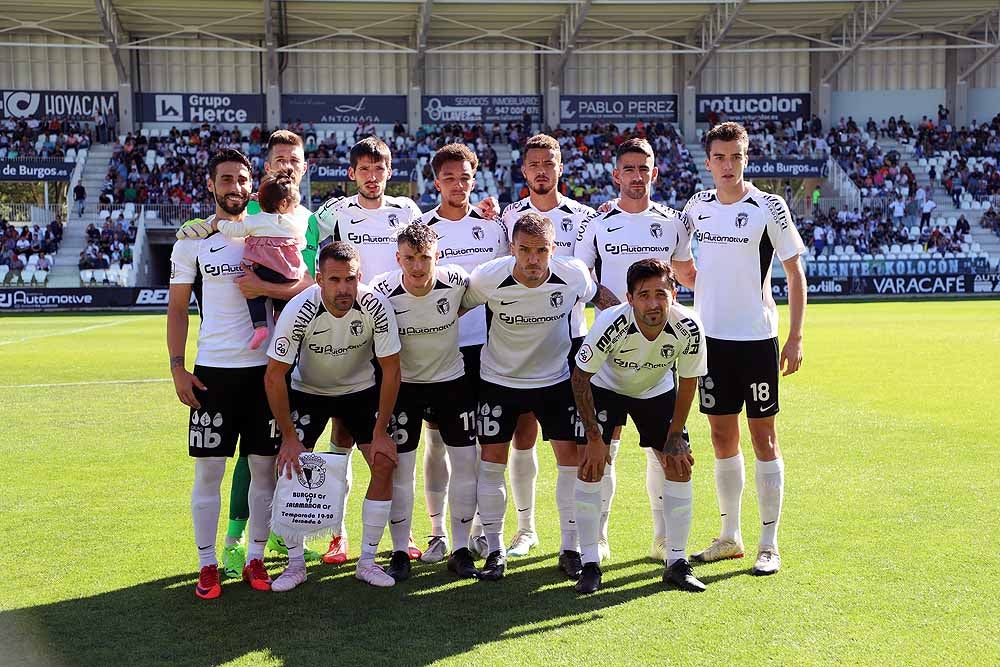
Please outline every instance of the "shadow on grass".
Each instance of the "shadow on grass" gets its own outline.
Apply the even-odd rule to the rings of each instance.
[[[0,613],[0,662],[7,664],[81,664],[85,665],[218,664],[264,650],[287,665],[310,664],[330,657],[342,664],[391,664],[422,665],[467,652],[478,645],[541,634],[602,620],[607,609],[642,597],[670,594],[659,579],[663,568],[648,560],[612,562],[605,569],[604,587],[597,594],[581,597],[557,570],[554,554],[512,560],[506,577],[502,582],[459,581],[446,571],[445,564],[415,565],[410,579],[388,589],[375,589],[355,579],[353,562],[342,566],[310,565],[308,582],[294,590],[283,594],[254,592],[238,581],[225,582],[220,600],[202,601],[193,596],[194,575],[179,575],[89,597]],[[272,577],[281,571],[270,562]],[[617,570],[634,570],[616,577]]]

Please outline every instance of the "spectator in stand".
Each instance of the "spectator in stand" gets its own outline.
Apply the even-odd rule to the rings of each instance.
[[[928,195],[921,207],[921,224],[930,224],[931,216],[937,206],[936,202],[930,197],[928,192]]]
[[[36,263],[34,279],[37,284],[45,283],[53,265],[51,259],[43,252],[41,252]]]
[[[4,279],[4,284],[9,284],[15,281],[19,283],[22,281],[22,273],[25,267],[25,262],[21,259],[19,255],[13,254],[7,262],[8,268],[8,272]]]
[[[86,198],[87,194],[86,190],[81,181],[74,187],[73,192],[75,208],[78,217],[82,217],[85,211]]]

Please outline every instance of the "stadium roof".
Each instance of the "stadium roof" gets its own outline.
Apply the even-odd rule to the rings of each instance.
[[[900,43],[901,39],[934,39],[922,48],[989,48],[993,54],[1000,46],[1000,6],[996,0],[879,0],[850,1],[816,0],[548,0],[503,2],[495,0],[228,0],[216,3],[194,0],[154,3],[147,0],[53,0],[49,2],[0,1],[0,44],[18,43],[12,35],[47,33],[67,37],[64,47],[130,50],[179,49],[268,51],[264,33],[270,21],[277,52],[322,52],[483,53],[483,48],[567,57],[570,52],[684,53],[706,61],[714,54],[754,49],[826,51],[848,57],[859,50],[914,48]],[[180,47],[163,40],[182,37],[221,41]]]

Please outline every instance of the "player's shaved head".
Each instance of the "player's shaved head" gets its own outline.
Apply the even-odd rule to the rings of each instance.
[[[318,261],[318,266],[322,267],[326,261],[330,260],[350,263],[353,262],[360,266],[360,253],[354,245],[346,241],[334,241],[324,246],[321,250]]]
[[[748,150],[749,142],[748,134],[745,128],[738,123],[729,121],[721,123],[710,129],[706,134],[704,138],[706,154],[711,155],[711,149],[713,141],[719,141],[728,142],[735,141],[739,143],[744,153]]]
[[[359,161],[363,158],[369,158],[373,163],[384,162],[387,168],[391,168],[391,153],[389,147],[381,140],[376,137],[371,136],[360,140],[351,148],[349,159],[351,168],[357,168]]]
[[[420,251],[429,249],[437,243],[438,237],[437,233],[429,226],[420,222],[414,222],[402,229],[397,236],[398,245],[407,244],[411,246],[414,250]]]
[[[655,258],[648,258],[635,262],[628,268],[626,280],[628,293],[633,293],[638,286],[644,281],[651,278],[666,278],[671,292],[676,288],[676,280],[671,266],[665,261]]]
[[[640,138],[632,138],[623,142],[616,150],[616,162],[625,155],[632,153],[641,154],[651,159],[655,159],[654,153],[650,144],[646,139]]]
[[[519,235],[524,234],[542,238],[550,242],[554,242],[555,236],[555,231],[552,222],[546,217],[533,211],[522,215],[514,224],[512,235],[512,239],[516,242]]]

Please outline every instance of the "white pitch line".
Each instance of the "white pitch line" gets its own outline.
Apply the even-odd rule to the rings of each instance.
[[[166,378],[157,378],[153,379],[135,379],[92,381],[87,381],[56,383],[28,384],[10,385],[0,385],[0,389],[52,388],[75,386],[106,385],[129,384],[138,384],[157,383],[172,382],[172,379]]]
[[[124,319],[84,327],[75,329],[28,336],[17,339],[5,341],[0,341],[0,346],[19,343],[37,339],[65,335],[71,335],[88,331],[117,325],[129,321]]]

